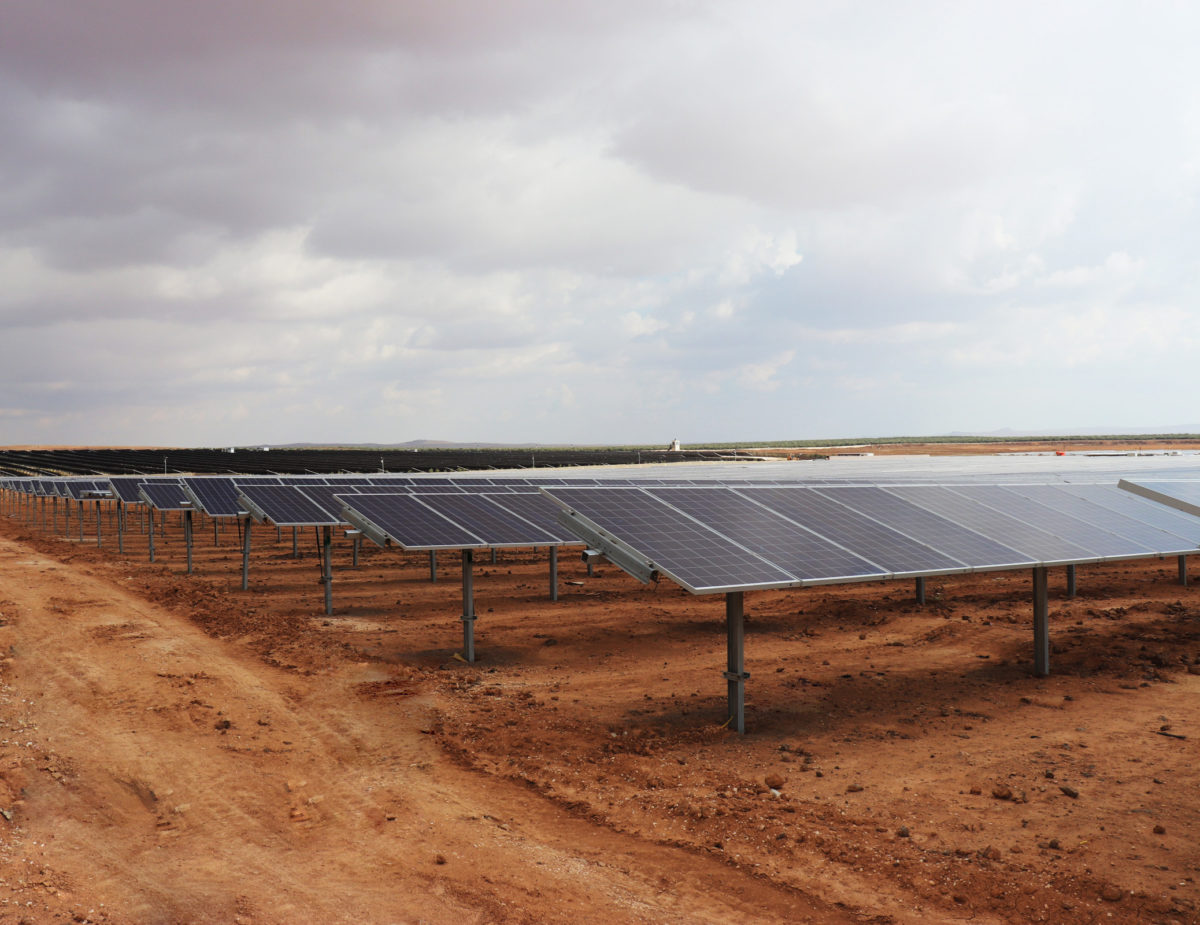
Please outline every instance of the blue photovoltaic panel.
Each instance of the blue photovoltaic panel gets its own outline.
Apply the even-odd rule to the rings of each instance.
[[[275,486],[241,486],[239,498],[251,512],[257,511],[273,524],[279,526],[332,526],[343,522],[304,494],[296,485],[279,485]]]
[[[1032,561],[1043,564],[1087,561],[1098,558],[1097,554],[1037,527],[1032,526],[946,488],[937,486],[889,486],[885,490],[948,519],[988,536],[1019,552]]]
[[[141,477],[115,477],[109,479],[109,483],[115,495],[122,501],[129,504],[140,504],[144,503],[140,493],[140,486],[147,480]]]
[[[1064,491],[1098,505],[1141,521],[1200,544],[1200,520],[1194,516],[1113,485],[1094,485],[1072,484],[1063,486]]]
[[[203,478],[185,478],[181,480],[184,489],[198,507],[211,517],[236,517],[240,512],[237,489],[233,479],[226,477],[205,477]]]
[[[640,552],[654,551],[649,564],[688,589],[698,593],[768,587],[781,587],[797,583],[796,577],[725,538],[640,489],[630,488],[577,488],[562,487],[546,489],[549,495],[569,510],[587,519],[599,529]],[[563,523],[570,524],[570,514]]]
[[[1124,480],[1119,483],[1121,488],[1192,515],[1200,516],[1200,481],[1172,481]]]
[[[191,506],[191,502],[178,481],[159,480],[143,483],[140,490],[144,500],[159,510],[181,510]]]
[[[743,493],[826,538],[853,551],[889,573],[929,573],[947,570],[965,570],[966,564],[841,505],[813,489],[794,488],[747,488]]]
[[[400,546],[407,549],[472,548],[487,547],[487,543],[463,526],[449,520],[420,501],[418,495],[403,494],[359,495],[345,495],[340,498],[345,503],[344,515],[350,523],[370,533],[381,533]]]
[[[499,493],[482,495],[493,503],[529,521],[543,531],[555,537],[559,543],[577,545],[581,542],[558,523],[558,512],[560,508],[544,494],[507,491]]]
[[[420,496],[422,502],[449,519],[466,527],[490,546],[527,546],[558,545],[557,538],[477,494],[426,494]]]
[[[816,490],[842,504],[948,554],[974,568],[1023,567],[1036,564],[1025,555],[975,531],[939,516],[874,486],[846,486],[842,487],[822,487]]]
[[[362,489],[353,486],[313,485],[298,488],[303,493],[331,516],[340,518],[343,504],[337,497],[339,495],[359,493]]]
[[[413,480],[411,478],[398,476],[374,476],[365,480],[370,484],[376,486],[396,486],[412,484]]]
[[[274,476],[239,476],[234,477],[235,483],[239,486],[272,485],[277,485],[281,484],[280,479]]]
[[[1154,553],[1157,549],[1114,534],[1097,525],[1084,522],[1071,515],[1051,509],[1006,487],[1000,486],[973,485],[955,487],[954,491],[1045,531],[1089,550],[1096,557],[1132,557]]]
[[[663,487],[646,489],[648,493],[695,518],[722,535],[751,550],[801,580],[858,579],[887,577],[887,570],[822,538],[752,500],[759,493],[747,490],[744,495],[724,487],[700,488],[677,488]]]
[[[1066,486],[1048,485],[1033,485],[1019,486],[1013,485],[1006,490],[1020,494],[1046,507],[1070,516],[1163,554],[1177,554],[1182,551],[1194,551],[1197,543],[1184,536],[1151,523],[1128,516],[1084,499],[1066,490]],[[1114,487],[1109,491],[1121,491]]]

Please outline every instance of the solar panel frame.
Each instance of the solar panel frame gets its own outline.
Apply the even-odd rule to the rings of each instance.
[[[1121,479],[1118,486],[1133,493],[1194,516],[1200,516],[1200,481],[1134,480]]]
[[[423,503],[417,494],[405,493],[344,495],[340,497],[344,505],[341,514],[349,524],[357,528],[378,544],[391,543],[405,550],[425,550],[489,548],[482,538]]]
[[[805,585],[875,580],[891,577],[888,570],[818,533],[796,522],[757,500],[753,490],[741,492],[726,486],[702,487],[679,487],[655,486],[645,491],[736,543],[752,551],[792,575]]]
[[[176,480],[161,479],[156,481],[143,483],[139,490],[144,501],[156,510],[165,511],[185,510],[191,508],[191,499],[184,493],[182,485]]]
[[[660,572],[693,593],[716,593],[742,590],[790,587],[800,583],[797,577],[639,488],[573,488],[563,486],[542,490],[564,509],[559,521],[570,530],[575,523],[617,545],[622,553],[631,555],[651,573]],[[646,547],[655,548],[656,554],[652,559],[639,550]]]
[[[971,571],[969,565],[947,554],[843,505],[810,487],[779,487],[745,488],[744,493],[757,499],[782,515],[870,561],[892,577],[925,576]]]
[[[251,486],[239,487],[239,500],[256,520],[280,527],[337,526],[345,522],[311,499],[297,485],[280,485],[274,486]]]
[[[982,504],[947,487],[927,485],[886,486],[885,490],[909,502],[992,538],[1006,546],[1019,552],[1039,566],[1069,565],[1083,562],[1102,561],[1104,557],[1021,520],[1007,515],[990,506]]]
[[[1013,490],[1012,486],[990,485],[957,486],[954,491],[1045,531],[1088,550],[1098,559],[1125,559],[1160,554],[1158,549],[1115,534],[1096,524],[1083,521],[1076,516],[1055,510]]]
[[[461,494],[457,493],[427,493],[419,496],[421,502],[448,519],[465,527],[484,541],[489,548],[526,548],[538,546],[557,546],[562,544],[557,536],[542,530],[526,519],[492,502],[488,496],[480,493]]]
[[[970,567],[971,571],[986,571],[1028,567],[1037,564],[1033,560],[981,533],[912,504],[877,486],[859,485],[824,485],[813,490],[911,537],[948,554]]]

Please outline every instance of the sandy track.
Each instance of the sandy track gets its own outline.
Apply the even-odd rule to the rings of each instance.
[[[0,645],[8,647],[4,778],[17,826],[6,833],[7,909],[20,904],[28,921],[57,921],[59,913],[106,922],[266,922],[705,921],[786,920],[820,922],[862,921],[847,913],[716,860],[590,824],[516,784],[465,769],[445,757],[428,731],[433,707],[416,692],[372,700],[357,696],[356,687],[381,675],[366,662],[308,674],[272,669],[236,642],[211,638],[189,621],[106,578],[3,537],[0,541]]]

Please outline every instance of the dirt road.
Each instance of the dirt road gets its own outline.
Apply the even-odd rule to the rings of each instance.
[[[100,922],[179,923],[413,922],[730,921],[765,919],[841,922],[853,920],[842,912],[714,860],[586,823],[521,786],[462,768],[446,758],[428,730],[433,717],[428,698],[414,694],[367,700],[355,693],[360,684],[383,676],[372,664],[350,664],[308,675],[271,668],[235,641],[214,639],[186,620],[114,581],[0,538],[0,643],[5,649],[3,805],[14,816],[5,835],[3,902],[31,922],[54,921],[61,912]]]

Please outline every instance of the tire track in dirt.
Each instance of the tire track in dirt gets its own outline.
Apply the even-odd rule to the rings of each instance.
[[[610,922],[797,920],[821,923],[861,921],[857,916],[694,854],[594,827],[513,784],[467,771],[445,758],[426,734],[435,703],[420,695],[366,702],[353,691],[374,669],[354,665],[308,676],[272,669],[238,645],[213,639],[184,619],[106,580],[0,538],[4,645],[11,645],[10,683],[22,700],[34,747],[10,768],[24,793],[15,813],[26,863],[46,872],[44,910],[80,911],[108,922],[563,922],[600,918]]]

